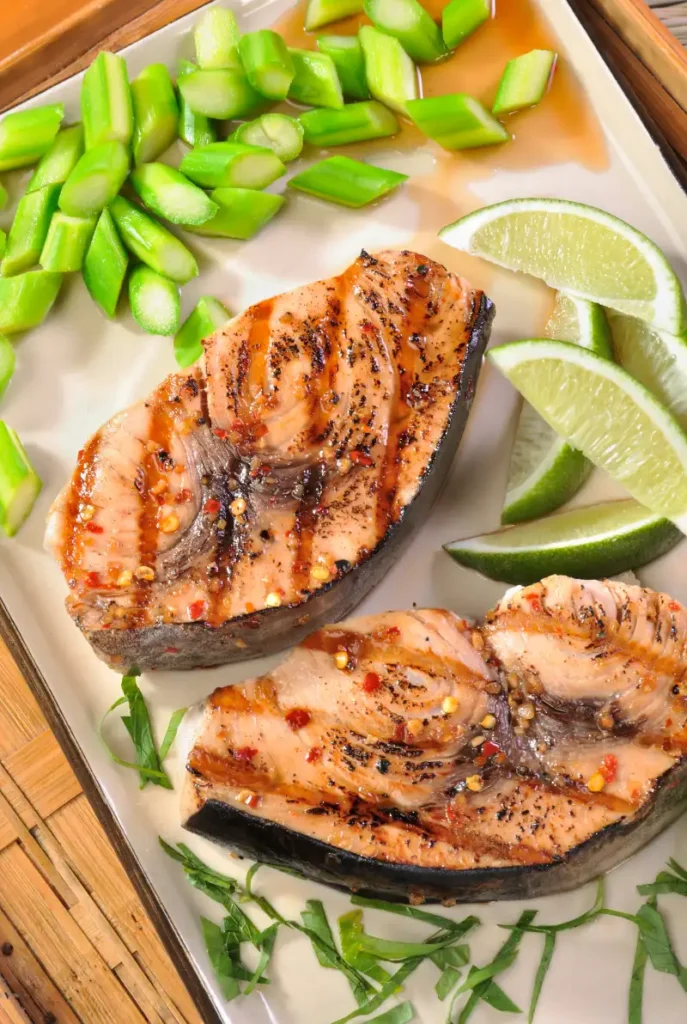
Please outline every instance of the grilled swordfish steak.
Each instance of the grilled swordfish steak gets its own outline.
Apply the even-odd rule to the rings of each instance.
[[[364,253],[341,275],[253,305],[204,342],[204,356],[189,371],[168,376],[150,396],[107,422],[84,446],[70,482],[57,499],[49,516],[47,544],[59,561],[69,585],[68,611],[98,654],[115,667],[190,669],[268,654],[347,614],[388,568],[403,537],[426,516],[444,478],[465,425],[493,315],[491,300],[436,263],[412,252],[387,252],[373,257]]]
[[[687,803],[687,660],[687,610],[667,596],[623,584],[552,577],[506,596],[478,627],[446,611],[391,612],[321,629],[307,638],[270,674],[215,691],[203,706],[188,760],[181,810],[185,826],[263,861],[294,867],[320,881],[388,898],[482,900],[539,896],[576,887],[626,858],[675,818]]]

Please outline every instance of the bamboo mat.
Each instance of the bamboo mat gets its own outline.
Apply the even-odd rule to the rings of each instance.
[[[200,1024],[200,1018],[36,702],[0,640],[0,1024]],[[0,110],[86,65],[98,48],[117,49],[200,6],[204,0],[51,0],[49,17],[41,0],[22,0],[0,37]],[[687,62],[675,39],[648,18],[643,0],[570,0],[607,60],[660,136],[676,171],[687,181]],[[687,46],[687,0],[648,0],[665,25]]]

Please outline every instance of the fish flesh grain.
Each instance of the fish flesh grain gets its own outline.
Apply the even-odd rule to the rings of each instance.
[[[377,897],[395,899],[480,901],[541,896],[575,888],[626,859],[674,819],[687,805],[687,609],[667,596],[637,586],[553,576],[510,593],[476,626],[445,610],[393,612],[353,620],[312,633],[272,673],[215,691],[198,712],[181,801],[184,827],[228,845],[255,859],[296,869],[316,880]]]
[[[55,502],[49,516],[46,543],[59,562],[69,586],[68,611],[93,647],[115,669],[188,669],[242,660],[279,651],[323,624],[345,617],[389,568],[402,541],[425,518],[443,482],[465,426],[493,316],[492,301],[439,264],[409,251],[388,251],[372,256],[364,252],[343,274],[255,304],[205,341],[203,357],[190,370],[168,376],[150,396],[110,420],[82,447],[73,476]]]

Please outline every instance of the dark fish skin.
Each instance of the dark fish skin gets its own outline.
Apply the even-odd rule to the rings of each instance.
[[[437,370],[429,386],[443,388],[441,430],[430,427],[431,447],[426,459],[411,436],[384,449],[380,439],[370,446],[375,475],[385,461],[411,467],[413,486],[406,501],[390,484],[388,516],[368,546],[364,538],[354,547],[355,556],[344,560],[331,553],[332,577],[315,585],[305,569],[305,583],[292,584],[290,567],[278,566],[286,596],[278,606],[265,606],[266,585],[255,600],[256,585],[265,573],[262,537],[271,523],[270,504],[287,515],[294,504],[291,494],[313,481],[317,490],[323,436],[331,440],[349,424],[319,423],[320,439],[300,441],[301,434],[276,450],[261,448],[260,435],[232,443],[229,423],[251,385],[244,382],[254,372],[249,356],[245,369],[240,349],[236,367],[232,354],[224,356],[222,331],[207,341],[204,367],[193,368],[187,376],[172,375],[148,401],[153,419],[162,408],[165,420],[183,410],[194,425],[188,437],[167,428],[162,448],[186,467],[180,477],[169,474],[175,488],[185,484],[192,513],[182,524],[181,536],[167,551],[147,529],[148,554],[121,562],[131,570],[139,563],[155,566],[156,581],[120,591],[115,568],[93,562],[96,538],[65,543],[65,534],[73,531],[84,507],[98,510],[85,529],[122,530],[97,492],[98,476],[105,477],[120,455],[98,445],[98,434],[86,445],[72,483],[56,502],[49,523],[48,545],[56,552],[72,590],[67,603],[72,617],[98,654],[114,668],[183,669],[212,666],[272,654],[301,639],[321,625],[345,617],[390,568],[407,536],[425,519],[442,486],[466,424],[494,314],[492,301],[426,258],[405,252],[362,256],[344,275],[311,286],[321,310],[322,292],[336,291],[342,302],[358,290],[362,295],[353,315],[374,317],[388,350],[392,375],[405,387],[402,357],[398,352],[399,323],[428,323],[418,331],[439,331],[447,353],[447,371]],[[127,495],[140,491],[143,512],[134,503],[124,524],[146,515],[147,489],[166,469],[151,465],[157,456],[144,448],[142,456],[132,450],[125,467],[114,466],[125,477],[140,463]],[[278,358],[284,360],[274,379],[289,373],[289,351],[281,343],[280,331],[289,328],[288,295],[267,301],[266,319]],[[377,500],[372,486],[364,501],[347,509],[348,523],[331,521],[337,535],[358,533],[359,525],[374,519]],[[209,499],[222,505],[220,516],[228,521],[224,539],[216,542],[214,528],[201,514]],[[248,470],[257,453],[275,478],[272,492],[252,481]],[[245,330],[249,339],[260,321],[262,303],[248,311],[227,336],[236,339]],[[241,525],[230,510],[236,497],[245,498],[253,531],[247,542],[240,537]],[[312,348],[312,327],[306,319],[307,331],[297,339],[320,375],[325,372],[322,354]],[[224,588],[221,607],[207,591],[212,559],[220,563],[218,579]],[[137,415],[137,438],[146,428],[141,408],[135,407],[111,422],[126,427],[126,417]],[[365,359],[366,335],[349,318],[348,331],[362,346],[358,361]],[[231,598],[236,581],[253,589],[242,606]],[[302,530],[318,539],[327,551],[322,524],[307,522]],[[337,444],[337,453],[357,455],[349,431]],[[298,290],[294,309],[308,308],[308,288]],[[186,609],[193,603],[203,605],[203,613],[191,621]],[[281,563],[294,557],[287,548],[288,530],[277,539],[286,553]],[[349,477],[363,480],[364,465],[355,465]],[[191,579],[196,592],[190,597],[178,596]],[[326,476],[320,490],[326,503],[330,485]],[[407,381],[422,380],[417,370],[406,374]],[[380,404],[372,389],[367,408]],[[259,559],[254,566],[246,558],[253,550]],[[384,486],[380,476],[377,493],[383,494]],[[88,494],[95,478],[95,498]],[[322,399],[315,395],[315,407],[319,410]],[[356,365],[352,372],[365,381]],[[385,315],[387,297],[392,312]],[[269,424],[270,407],[263,414]]]
[[[573,890],[606,873],[635,854],[687,811],[687,758],[681,763],[660,780],[653,795],[639,814],[630,821],[611,824],[578,846],[557,863],[495,868],[456,870],[383,862],[350,853],[240,810],[224,802],[211,800],[183,823],[187,830],[215,841],[251,859],[299,871],[308,879],[366,896],[396,902],[440,902],[449,900],[464,903],[533,899]]]
[[[315,880],[386,899],[482,901],[542,896],[575,888],[629,858],[687,808],[687,609],[667,595],[622,582],[551,576],[535,585],[510,591],[479,625],[438,609],[391,612],[326,627],[309,636],[268,674],[216,690],[200,708],[182,798],[183,826],[261,861],[294,868]]]

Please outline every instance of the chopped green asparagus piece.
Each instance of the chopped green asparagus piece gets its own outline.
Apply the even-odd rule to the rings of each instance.
[[[251,113],[262,100],[261,96],[252,87],[243,71],[230,69],[201,69],[184,75],[178,79],[179,90],[185,101],[194,113],[220,119],[226,119],[245,116]]]
[[[7,236],[4,230],[0,228],[0,260],[3,258],[6,250]]]
[[[51,147],[41,159],[27,187],[28,192],[35,191],[48,185],[64,183],[82,155],[84,150],[84,137],[83,128],[79,123],[59,131]]]
[[[130,180],[134,188],[145,204],[151,211],[173,223],[194,225],[201,224],[211,219],[217,211],[217,207],[204,191],[187,179],[180,171],[161,163],[151,163],[140,166],[132,172]]]
[[[92,298],[110,318],[114,317],[129,261],[127,253],[118,234],[109,210],[105,209],[100,215],[90,244],[87,251],[82,271],[85,284]]]
[[[294,70],[294,76],[288,95],[291,100],[310,106],[318,106],[340,108],[344,105],[343,94],[334,62],[326,53],[297,49],[290,49]]]
[[[121,196],[117,196],[109,207],[121,238],[127,248],[144,263],[152,269],[178,283],[185,283],[198,274],[198,267],[194,256],[183,243],[170,232],[138,207]]]
[[[406,113],[406,103],[418,97],[418,80],[415,66],[399,41],[371,26],[362,26],[359,33],[365,61],[367,82],[372,96],[393,109],[402,113]]]
[[[180,301],[178,284],[145,266],[137,266],[131,273],[129,281],[129,300],[134,320],[148,333],[162,335],[175,334],[179,328],[180,318]]]
[[[492,111],[495,114],[511,113],[537,104],[542,98],[550,82],[556,56],[552,50],[533,50],[508,62],[501,78]]]
[[[64,113],[64,105],[59,103],[8,114],[0,122],[0,171],[23,167],[34,163],[44,156],[51,146],[59,129]]]
[[[196,114],[192,111],[182,96],[179,92],[179,115],[178,134],[181,139],[192,147],[207,145],[217,140],[217,129],[215,123],[204,115]],[[196,65],[188,61],[179,61],[178,79],[197,70]]]
[[[45,241],[52,216],[57,207],[60,190],[60,185],[50,185],[39,190],[26,194],[19,202],[7,241],[5,255],[0,266],[0,271],[5,278],[25,271],[37,264]]]
[[[420,130],[449,150],[458,150],[480,147],[504,142],[510,140],[510,135],[500,122],[476,99],[466,94],[458,93],[410,101],[407,106],[408,114]]]
[[[323,108],[307,111],[300,116],[306,142],[322,147],[342,145],[394,135],[400,128],[397,118],[391,111],[376,100],[369,100],[347,105],[339,110],[331,110]]]
[[[41,323],[51,308],[59,292],[62,280],[62,274],[39,270],[10,277],[0,277],[0,332],[11,334],[31,329]]]
[[[8,537],[14,536],[28,517],[42,487],[42,483],[31,463],[16,432],[5,423],[0,420],[0,525]]]
[[[240,68],[241,64],[238,49],[240,35],[236,17],[233,11],[219,7],[213,7],[202,14],[194,30],[194,40],[197,60],[200,67],[209,69]]]
[[[193,150],[186,154],[182,160],[179,170],[201,187],[212,188],[223,186],[235,186],[248,188],[261,189],[270,184],[284,173],[286,167],[271,150],[228,141],[214,143],[200,149]]]
[[[313,165],[289,180],[288,186],[322,199],[351,207],[361,207],[385,195],[407,179],[407,175],[375,166],[343,156],[332,156]]]
[[[493,0],[451,0],[442,11],[442,29],[444,42],[451,51],[461,43],[481,25],[492,17]]]
[[[0,334],[0,396],[4,393],[11,379],[14,372],[16,361],[15,351],[13,346],[9,339],[4,335]]]
[[[256,147],[271,149],[279,159],[285,163],[296,159],[303,149],[304,135],[303,128],[298,120],[287,115],[279,113],[267,113],[254,120],[240,125],[232,134],[229,141],[237,142]]]
[[[222,327],[232,316],[219,301],[210,296],[203,296],[182,326],[175,338],[174,343],[175,356],[178,364],[181,368],[186,368],[197,360],[203,353],[202,341],[216,330]]]
[[[305,18],[305,27],[306,31],[312,31],[329,23],[340,20],[363,11],[363,0],[309,0]]]
[[[131,89],[134,117],[134,129],[132,146],[134,161],[137,164],[153,161],[170,147],[177,137],[179,110],[173,85],[167,67],[159,63],[148,66],[131,84]]]
[[[189,227],[188,230],[200,235],[232,238],[246,240],[252,238],[265,224],[271,220],[284,204],[284,196],[245,188],[219,187],[212,192],[212,199],[218,208],[218,212],[212,219],[201,225]]]
[[[317,40],[317,47],[319,51],[330,56],[335,65],[344,96],[354,100],[364,100],[369,98],[370,94],[365,73],[365,65],[362,48],[358,36],[322,35]]]
[[[133,111],[131,94],[125,60],[118,55],[102,51],[84,75],[81,92],[81,107],[86,149],[111,141],[118,141],[128,145],[133,135]]]
[[[7,203],[8,199],[8,192],[0,182],[0,210],[4,209]]]
[[[271,99],[281,100],[286,98],[295,73],[292,59],[283,38],[272,30],[264,29],[243,35],[239,44],[239,51],[245,72],[252,87],[262,95]]]
[[[96,217],[82,218],[68,215],[58,210],[52,217],[47,237],[40,258],[40,263],[44,270],[65,273],[81,270],[86,252],[94,232],[96,224]]]
[[[86,150],[70,174],[62,189],[59,200],[60,209],[71,216],[82,217],[92,216],[102,211],[120,191],[129,173],[129,152],[126,146],[118,141],[109,141]]]
[[[417,0],[365,0],[365,12],[373,23],[384,32],[398,39],[406,52],[414,61],[427,63],[433,62],[447,55],[447,50],[439,27],[429,14]]]

